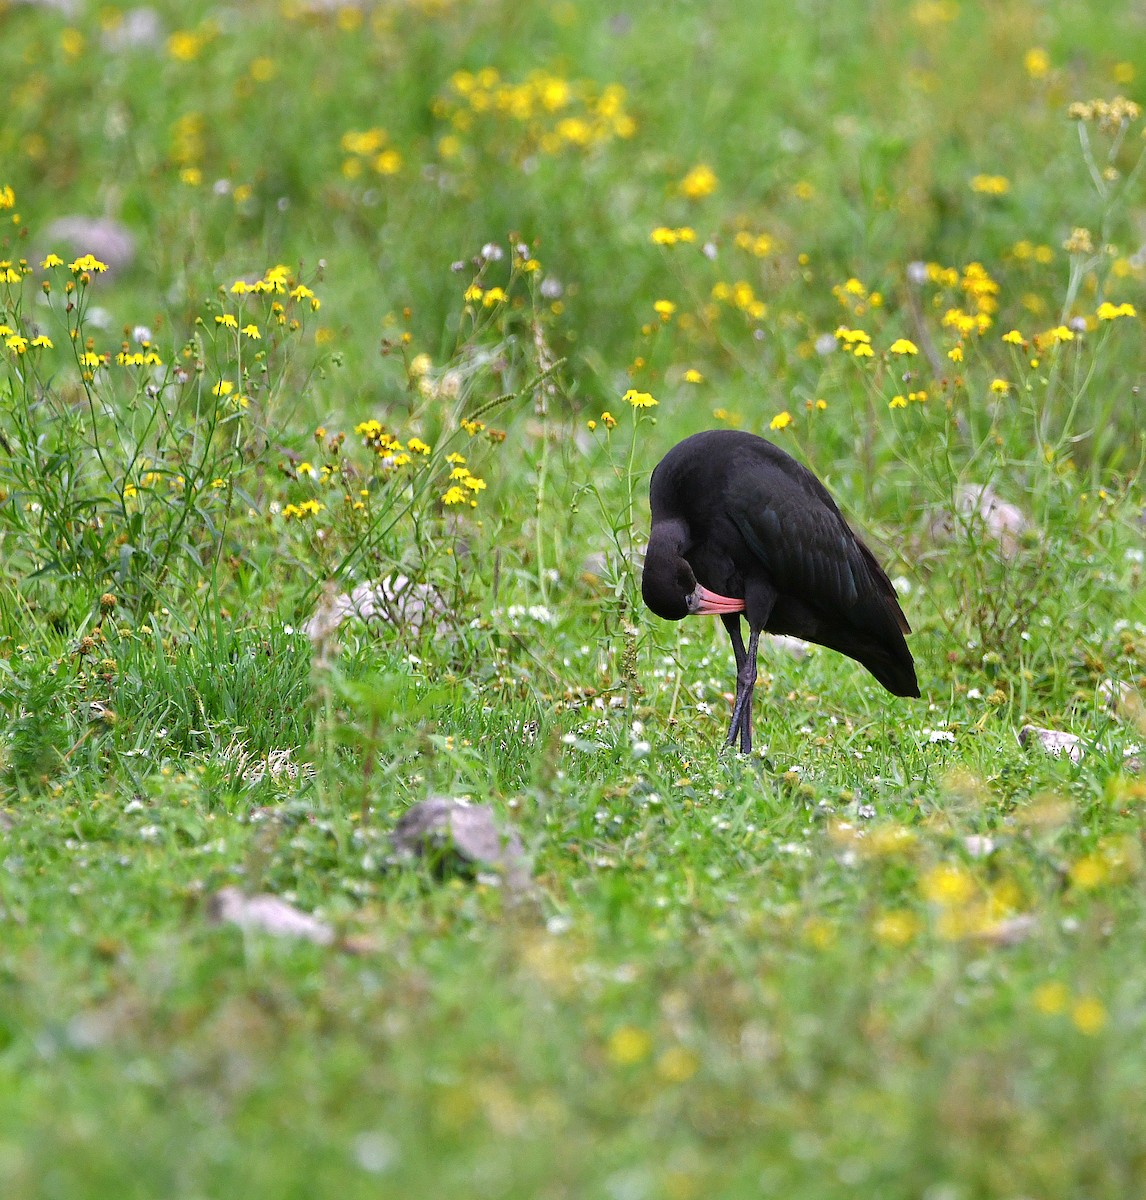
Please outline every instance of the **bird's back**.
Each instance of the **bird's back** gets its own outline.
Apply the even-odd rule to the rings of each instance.
[[[919,695],[912,659],[903,635],[911,631],[889,579],[869,549],[850,529],[826,488],[808,469],[768,440],[742,431],[710,430],[689,437],[670,450],[653,473],[649,492],[653,521],[684,519],[693,543],[685,553],[700,582],[719,590],[760,577],[777,592],[774,606],[763,628],[771,632],[790,634],[831,647],[863,663],[887,689],[898,695]]]

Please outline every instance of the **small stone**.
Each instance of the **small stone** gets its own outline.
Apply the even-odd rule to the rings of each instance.
[[[208,918],[215,923],[234,924],[245,930],[264,932],[273,936],[300,938],[321,945],[330,945],[334,940],[334,931],[326,923],[271,894],[246,895],[237,887],[229,886],[221,889],[208,899]]]
[[[1080,762],[1085,751],[1080,737],[1069,733],[1028,725],[1021,727],[1019,735],[1020,743],[1025,746],[1033,739],[1037,740],[1047,752],[1058,758],[1064,753],[1075,763]]]
[[[359,584],[349,593],[334,593],[324,596],[315,612],[301,629],[313,641],[324,640],[349,617],[354,616],[366,623],[381,621],[411,629],[417,636],[426,626],[442,637],[448,630],[448,623],[440,619],[448,612],[445,600],[432,585],[413,581],[404,575],[394,575],[381,580]]]
[[[519,890],[528,884],[529,872],[521,840],[514,828],[502,829],[489,806],[472,804],[465,800],[432,795],[425,801],[414,805],[400,818],[391,835],[392,844],[398,855],[405,857],[425,857],[431,859],[438,874],[447,874],[452,870],[469,875],[491,872],[513,890]]]

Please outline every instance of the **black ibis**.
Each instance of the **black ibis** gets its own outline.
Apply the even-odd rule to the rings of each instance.
[[[650,483],[651,529],[643,570],[642,593],[646,606],[659,617],[675,621],[694,614],[718,614],[730,636],[737,666],[736,694],[726,746],[739,742],[743,754],[751,751],[751,716],[760,632],[787,634],[834,649],[860,662],[889,692],[901,696],[920,696],[914,664],[904,636],[911,631],[890,581],[872,553],[851,530],[825,487],[809,470],[767,439],[742,431],[712,430],[690,436],[670,450],[653,472]],[[746,649],[740,627],[741,614],[748,621],[749,641]]]

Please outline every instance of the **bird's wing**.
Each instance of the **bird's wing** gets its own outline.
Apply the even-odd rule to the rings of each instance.
[[[793,461],[788,469],[773,463],[762,464],[727,495],[728,513],[751,552],[762,562],[776,588],[820,607],[849,613],[858,621],[878,627],[891,620],[902,632],[910,632],[889,579],[869,550],[851,530],[823,485],[807,470]]]

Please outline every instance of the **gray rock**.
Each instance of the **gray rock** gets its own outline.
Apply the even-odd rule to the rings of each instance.
[[[1019,735],[1020,743],[1025,746],[1034,739],[1051,755],[1058,757],[1064,754],[1077,764],[1083,758],[1084,750],[1081,738],[1077,735],[1029,725],[1021,727]]]
[[[980,531],[998,544],[1000,554],[1005,558],[1012,558],[1018,552],[1021,537],[1031,529],[1031,523],[1021,509],[1000,497],[989,484],[965,484],[958,488],[955,497],[956,513],[943,512],[936,515],[931,522],[931,536],[938,541],[948,540],[958,532],[974,534]]]
[[[445,600],[433,585],[413,581],[404,575],[399,574],[376,581],[359,584],[351,592],[324,595],[314,613],[303,626],[303,632],[313,641],[324,640],[349,617],[356,617],[366,623],[380,621],[405,627],[419,634],[428,626],[440,637],[448,632],[449,624],[442,619],[447,611]]]
[[[334,932],[332,928],[312,915],[304,912],[278,897],[268,894],[247,895],[237,887],[229,886],[221,889],[208,899],[208,916],[214,923],[238,925],[241,929],[268,933],[273,936],[300,938],[322,945],[330,945],[334,940]]]
[[[391,842],[397,854],[403,857],[424,857],[431,860],[439,873],[492,874],[513,890],[519,890],[529,883],[530,874],[521,840],[513,828],[501,828],[489,806],[472,804],[465,800],[432,795],[425,801],[414,805],[400,818],[391,835]]]

